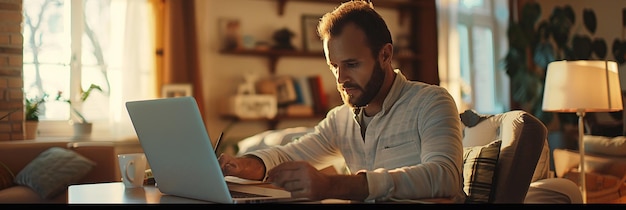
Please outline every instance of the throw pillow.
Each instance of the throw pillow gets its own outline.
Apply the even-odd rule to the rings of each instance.
[[[459,115],[464,126],[463,133],[463,140],[462,142],[464,147],[470,147],[486,145],[490,143],[494,139],[499,139],[500,130],[499,132],[500,125],[501,115],[480,115],[472,110],[468,110],[463,113]]]
[[[585,148],[585,152],[596,154],[604,155],[621,156],[626,156],[626,137],[624,136],[610,137],[602,136],[584,135],[583,140]]]
[[[40,154],[28,164],[16,175],[15,180],[16,184],[28,186],[38,193],[41,198],[48,199],[52,198],[65,190],[69,185],[77,182],[91,170],[97,164],[73,151],[64,148],[54,147],[48,149]]]
[[[466,147],[464,148],[463,163],[464,189],[467,196],[465,203],[489,203],[497,164],[500,151],[500,146],[502,141],[498,139],[484,146]]]
[[[0,162],[0,190],[2,190],[10,187],[14,185],[14,183],[13,182],[15,177],[11,170],[7,167],[4,163]]]

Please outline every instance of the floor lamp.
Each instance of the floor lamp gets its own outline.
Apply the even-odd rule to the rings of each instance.
[[[548,66],[545,82],[542,109],[547,112],[577,113],[578,119],[578,140],[580,159],[579,169],[580,177],[579,186],[582,194],[583,202],[587,202],[585,178],[585,167],[584,160],[585,152],[583,140],[584,130],[584,124],[583,119],[586,112],[610,112],[623,110],[621,91],[619,80],[617,63],[612,61],[601,61],[579,60],[577,61],[559,61],[551,62]]]

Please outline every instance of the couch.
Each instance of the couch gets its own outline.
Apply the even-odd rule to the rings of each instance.
[[[617,136],[613,137],[605,136],[584,135],[583,140],[585,148],[585,166],[586,176],[585,176],[587,203],[615,203],[622,202],[626,196],[626,136]],[[556,148],[553,152],[556,176],[571,180],[579,185],[580,179],[579,169],[580,155],[577,150],[564,149]]]
[[[93,183],[110,182],[119,181],[116,173],[117,163],[115,149],[114,145],[110,142],[40,142],[33,140],[25,140],[21,141],[14,141],[0,142],[0,169],[8,170],[14,176],[20,174],[25,168],[46,151],[50,154],[50,151],[62,151],[62,154],[67,155],[79,154],[73,158],[86,158],[92,166],[73,181],[68,184]],[[0,203],[67,203],[67,185],[63,186],[65,190],[61,190],[61,192],[51,192],[47,198],[43,198],[39,192],[41,186],[29,186],[15,183],[15,177],[14,177],[13,184],[7,188],[0,190]],[[24,172],[21,176],[37,179],[39,174],[27,174]],[[46,180],[55,180],[53,176],[47,176],[39,175]],[[57,169],[63,171],[65,168]]]

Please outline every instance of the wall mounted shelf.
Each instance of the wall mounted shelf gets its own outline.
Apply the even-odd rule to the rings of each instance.
[[[322,120],[325,116],[326,115],[315,114],[317,115],[307,116],[295,116],[277,115],[276,117],[269,119],[265,118],[253,119],[243,119],[231,116],[222,116],[223,118],[232,120],[232,123],[240,122],[241,121],[252,122],[256,121],[261,122],[266,122],[268,125],[268,129],[271,130],[275,130],[277,127],[278,123],[285,120],[308,120],[315,119]]]
[[[238,49],[236,50],[227,50],[221,51],[222,54],[231,55],[238,55],[251,56],[266,57],[269,61],[268,65],[268,69],[272,75],[276,73],[276,64],[281,57],[304,57],[313,58],[324,59],[324,52],[308,52],[302,51],[280,50],[252,50]]]
[[[254,50],[238,49],[236,50],[223,50],[219,53],[227,55],[250,56],[265,57],[269,59],[268,68],[271,74],[275,74],[276,70],[276,65],[280,57],[297,57],[325,59],[324,53],[322,52],[291,51],[289,50]],[[424,56],[419,54],[412,55],[394,55],[394,59],[400,62],[407,62],[424,59]]]
[[[375,7],[388,8],[395,9],[399,11],[399,24],[402,25],[405,17],[410,14],[412,8],[428,6],[428,2],[424,1],[406,0],[379,0],[373,2]],[[344,0],[326,0],[322,2],[319,0],[275,0],[277,3],[277,12],[279,16],[283,16],[286,4],[290,1],[295,2],[308,2],[323,3],[327,4],[332,3],[338,5],[346,1]]]

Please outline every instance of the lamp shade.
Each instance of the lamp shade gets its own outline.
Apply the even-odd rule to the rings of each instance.
[[[622,110],[623,108],[617,63],[613,61],[601,61],[580,60],[576,61],[559,61],[551,62],[548,66],[544,91],[542,108],[544,111],[557,112],[609,112]]]

